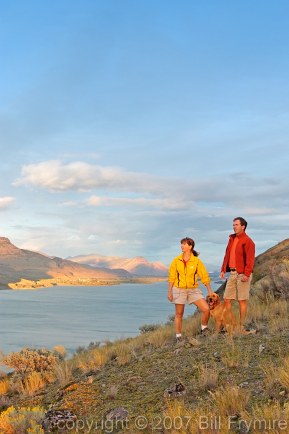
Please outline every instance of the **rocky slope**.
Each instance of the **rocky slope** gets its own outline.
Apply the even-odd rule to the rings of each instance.
[[[281,262],[285,261],[289,261],[289,238],[279,243],[256,257],[254,271],[254,280],[255,282],[260,279],[266,276],[275,266]]]
[[[253,288],[259,292],[259,296],[265,299],[269,299],[272,297],[279,297],[289,299],[289,239],[286,239],[256,257],[253,277]]]
[[[43,286],[55,284],[101,284],[101,282],[109,283],[110,282],[131,279],[131,274],[125,270],[111,270],[104,268],[93,268],[88,265],[82,265],[68,260],[55,257],[51,258],[45,255],[27,250],[18,248],[10,242],[8,238],[0,237],[0,287],[5,288],[10,287],[19,288]],[[22,280],[22,283],[14,284]]]
[[[95,254],[91,254],[87,255],[82,255],[68,258],[69,260],[74,261],[80,264],[86,264],[90,265],[94,267],[106,267],[110,269],[116,269],[120,268],[125,270],[134,275],[141,276],[158,276],[160,277],[167,276],[168,268],[160,262],[149,262],[145,258],[140,256],[132,258],[123,258],[115,256],[113,257],[108,257]]]

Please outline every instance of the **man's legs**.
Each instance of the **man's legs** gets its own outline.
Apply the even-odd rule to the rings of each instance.
[[[246,319],[247,307],[247,300],[238,300],[239,304],[240,318],[240,324],[241,332],[244,328],[245,320]]]
[[[239,305],[240,323],[240,331],[244,330],[244,326],[246,317],[247,309],[247,300],[238,300]],[[230,299],[224,299],[224,303],[227,310],[230,311],[231,311],[231,304],[232,300]]]

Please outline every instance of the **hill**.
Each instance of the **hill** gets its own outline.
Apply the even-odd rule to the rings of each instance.
[[[115,256],[109,257],[104,256],[95,254],[90,254],[88,255],[83,255],[71,257],[67,258],[70,260],[76,262],[80,264],[87,264],[94,267],[106,267],[110,269],[123,269],[134,275],[141,276],[154,276],[163,277],[167,276],[168,268],[160,262],[150,262],[142,256],[131,258],[123,258]]]
[[[110,270],[103,267],[95,268],[88,265],[82,265],[72,261],[55,257],[49,257],[42,254],[19,248],[12,244],[8,238],[0,237],[0,287],[5,288],[19,288],[49,286],[54,284],[70,285],[68,284],[87,285],[116,282],[127,280],[132,278],[131,274],[125,270],[118,269]]]

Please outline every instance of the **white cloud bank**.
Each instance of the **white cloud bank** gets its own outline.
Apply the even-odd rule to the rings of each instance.
[[[133,172],[129,172],[117,167],[103,167],[99,165],[93,165],[82,162],[75,162],[67,164],[63,164],[59,161],[48,161],[35,164],[26,165],[21,169],[22,177],[14,182],[14,185],[30,185],[37,188],[41,188],[49,190],[53,192],[64,191],[90,191],[96,189],[108,189],[114,191],[126,191],[137,192],[144,191],[153,192],[158,189],[159,179],[150,175]]]
[[[269,177],[265,178],[256,177],[243,173],[229,173],[225,175],[211,176],[205,173],[203,177],[194,177],[190,174],[187,178],[181,177],[162,177],[149,174],[129,171],[119,167],[104,166],[85,163],[80,161],[65,164],[60,161],[55,160],[22,166],[21,177],[14,182],[14,186],[28,186],[53,192],[101,192],[86,199],[85,205],[94,206],[111,206],[124,205],[156,207],[171,209],[179,209],[190,208],[196,203],[202,208],[208,207],[208,213],[214,210],[219,210],[225,206],[246,209],[251,214],[274,214],[281,208],[288,206],[288,187],[286,179]],[[118,197],[120,193],[125,193],[126,197]]]

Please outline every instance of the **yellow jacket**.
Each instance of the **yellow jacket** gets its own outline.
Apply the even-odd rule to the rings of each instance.
[[[173,283],[176,287],[185,289],[194,288],[198,288],[198,278],[200,278],[201,282],[205,285],[210,282],[210,278],[208,273],[204,265],[200,259],[192,254],[189,260],[186,264],[185,268],[183,260],[183,256],[181,253],[179,256],[175,257],[170,266],[169,271],[169,282]]]

